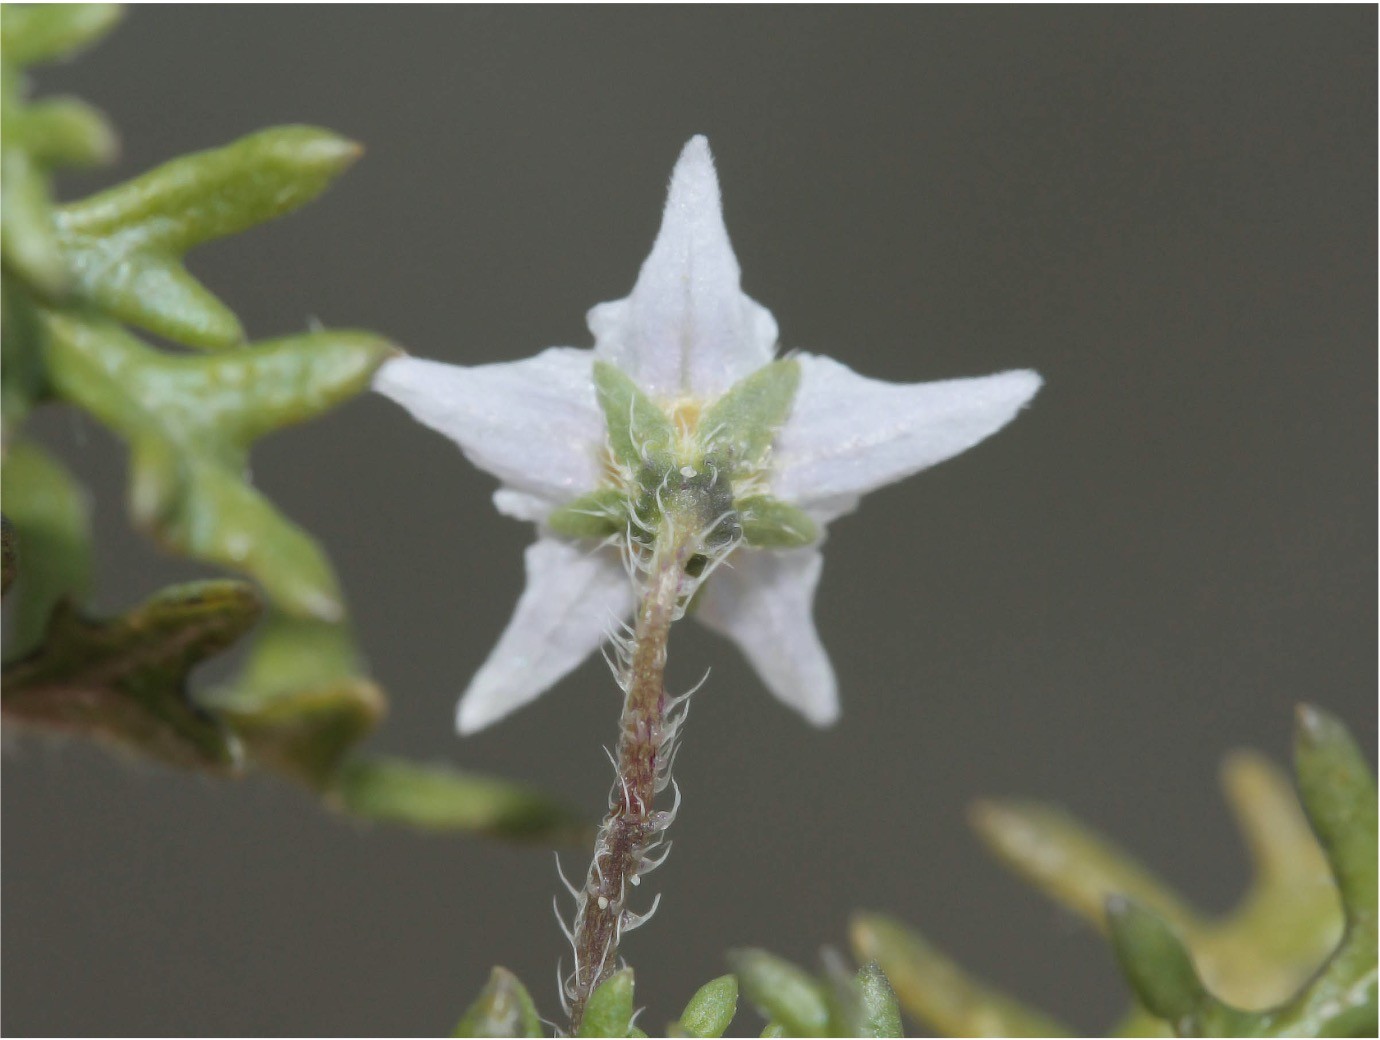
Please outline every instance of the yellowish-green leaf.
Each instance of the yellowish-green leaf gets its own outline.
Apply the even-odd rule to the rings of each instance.
[[[859,960],[879,964],[905,1011],[942,1035],[1002,1037],[1060,1037],[1074,1035],[1067,1027],[974,979],[916,933],[879,915],[859,915],[853,919],[851,931],[853,947]]]

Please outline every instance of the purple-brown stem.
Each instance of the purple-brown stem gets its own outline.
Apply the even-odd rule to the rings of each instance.
[[[564,984],[570,1007],[572,1036],[578,1030],[588,998],[603,980],[616,970],[621,935],[643,919],[626,909],[627,895],[653,863],[647,858],[671,823],[672,813],[654,811],[654,797],[668,782],[676,723],[666,718],[671,702],[666,694],[663,681],[670,625],[675,620],[687,578],[684,570],[692,552],[692,539],[677,534],[672,524],[667,524],[658,538],[646,577],[623,683],[625,691],[617,759],[617,776],[609,812],[601,824],[574,925],[572,942],[576,960],[575,969]]]

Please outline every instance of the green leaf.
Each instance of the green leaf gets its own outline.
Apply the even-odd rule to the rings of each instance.
[[[234,684],[215,690],[201,698],[235,730],[256,762],[319,790],[330,786],[346,754],[377,726],[386,709],[386,699],[376,684],[361,675],[356,652],[346,627],[316,620],[292,618],[275,612],[266,620],[244,670]]]
[[[682,1035],[693,1037],[722,1037],[736,1015],[738,984],[736,977],[730,974],[719,977],[702,986],[691,998],[676,1024]]]
[[[699,422],[699,433],[706,455],[724,457],[728,468],[750,467],[759,463],[771,444],[777,430],[789,415],[800,382],[800,365],[795,359],[773,361],[738,382],[705,411]]]
[[[1314,706],[1299,707],[1295,743],[1295,764],[1301,800],[1336,878],[1348,919],[1367,918],[1374,927],[1377,893],[1377,801],[1375,781],[1361,752],[1339,720]]]
[[[603,360],[594,362],[594,379],[599,403],[606,419],[610,449],[616,458],[637,473],[648,463],[660,468],[669,465],[669,457],[676,443],[677,432],[669,417],[621,369]]]
[[[41,648],[4,669],[0,700],[6,720],[48,730],[102,739],[177,766],[223,771],[237,766],[238,751],[232,736],[211,716],[192,702],[186,690],[187,675],[198,663],[234,643],[255,622],[261,607],[251,587],[239,582],[217,580],[169,588],[122,617],[101,622],[80,616],[66,601],[55,611]]]
[[[84,102],[74,98],[56,98],[15,107],[5,115],[6,123],[3,131],[6,142],[25,150],[40,167],[86,167],[105,164],[113,160],[118,150],[118,140],[113,129],[103,114]]]
[[[66,288],[68,274],[56,232],[50,191],[46,174],[32,156],[18,147],[0,147],[0,251],[5,263],[43,294],[58,295]]]
[[[576,1035],[581,1038],[596,1037],[628,1037],[632,1028],[634,989],[633,969],[626,968],[611,975],[597,987],[586,1002]]]
[[[8,445],[13,435],[22,425],[33,405],[47,393],[46,381],[41,358],[41,342],[44,334],[36,309],[27,295],[18,289],[15,278],[0,279],[0,411],[0,419],[3,423],[3,442]]]
[[[89,540],[89,504],[84,491],[62,465],[33,444],[22,443],[11,447],[0,471],[0,489],[14,537],[24,558],[17,593],[19,600],[12,633],[5,646],[8,660],[31,652],[43,638],[55,605],[65,598],[83,599],[90,587],[91,551]]]
[[[575,812],[529,787],[489,777],[461,772],[444,765],[424,765],[391,758],[364,758],[346,762],[337,776],[331,798],[342,810],[365,819],[406,824],[423,829],[476,831],[510,839],[554,841],[581,839],[589,832],[586,821]]]
[[[552,512],[545,522],[554,534],[573,539],[602,539],[611,535],[623,533],[627,524],[628,504],[622,491],[607,486],[585,495]]]
[[[895,994],[885,974],[875,961],[869,961],[856,975],[856,985],[861,998],[861,1006],[864,1031],[862,1035],[870,1037],[903,1037],[899,1010]]]
[[[1141,1002],[1153,1014],[1169,1022],[1179,1035],[1236,1036],[1257,1035],[1256,1017],[1229,1007],[1218,1000],[1207,991],[1199,977],[1187,948],[1160,915],[1130,899],[1114,896],[1109,898],[1106,912],[1112,944],[1123,970]]]
[[[743,535],[747,545],[758,548],[795,548],[813,544],[819,538],[819,529],[811,517],[799,508],[767,495],[755,495],[737,502]]]
[[[358,145],[327,131],[307,126],[288,126],[262,131],[224,147],[181,157],[122,185],[61,208],[56,215],[58,234],[79,294],[113,316],[189,346],[212,349],[234,345],[244,336],[232,313],[180,267],[182,254],[196,245],[241,231],[295,209],[316,197],[361,154]]]
[[[781,1023],[770,1020],[759,1035],[764,1038],[780,1038],[788,1036],[785,1028]]]
[[[265,342],[230,353],[202,356],[173,356],[151,349],[115,325],[66,313],[46,312],[45,364],[54,388],[131,443],[130,507],[135,519],[171,549],[253,576],[282,610],[295,616],[337,621],[344,614],[338,587],[325,556],[307,534],[277,513],[269,502],[245,482],[248,443],[271,430],[311,418],[365,388],[372,373],[395,349],[383,339],[360,332],[319,332]]]
[[[495,967],[479,996],[462,1017],[452,1033],[452,1037],[542,1037],[540,1018],[530,995],[519,979],[505,968]]]
[[[760,949],[746,949],[730,952],[727,960],[738,980],[743,992],[764,1018],[781,1024],[792,1037],[820,1037],[829,1035],[831,1013],[827,996],[817,981],[808,973],[787,961]]]
[[[21,66],[49,60],[66,55],[92,44],[112,29],[123,15],[119,4],[74,4],[34,3],[30,4],[5,4],[0,22],[0,51],[6,63]]]
[[[874,962],[884,971],[902,1006],[913,1016],[947,1036],[1053,1037],[1073,1035],[1068,1027],[973,979],[916,933],[878,915],[859,915],[853,919],[851,931],[854,950],[860,961]]]

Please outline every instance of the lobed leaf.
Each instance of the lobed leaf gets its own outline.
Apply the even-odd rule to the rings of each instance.
[[[117,326],[89,317],[46,311],[45,368],[56,390],[125,438],[131,446],[130,507],[135,519],[170,548],[253,576],[282,610],[295,616],[337,621],[344,613],[337,584],[324,555],[306,533],[282,517],[269,502],[244,481],[248,443],[267,431],[315,416],[365,387],[372,373],[395,349],[379,337],[357,332],[319,332],[267,342],[225,355],[171,356],[151,349]]]
[[[120,618],[101,621],[83,617],[65,600],[54,613],[41,648],[4,669],[0,700],[6,720],[51,731],[97,738],[173,765],[222,771],[236,767],[239,751],[231,734],[211,715],[190,700],[186,687],[187,674],[200,662],[231,645],[255,622],[261,607],[251,587],[234,581],[211,581],[172,587]]]
[[[255,133],[224,147],[181,157],[127,182],[56,211],[57,234],[73,275],[76,292],[114,317],[193,347],[214,349],[235,345],[244,337],[235,315],[181,267],[181,255],[196,245],[238,232],[291,211],[316,197],[361,154],[358,145],[328,131],[306,126],[284,126]]]

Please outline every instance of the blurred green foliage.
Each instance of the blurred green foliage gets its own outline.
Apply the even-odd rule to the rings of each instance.
[[[1295,740],[1296,798],[1281,772],[1261,755],[1240,752],[1227,758],[1223,773],[1225,788],[1254,862],[1255,878],[1236,908],[1216,920],[1203,914],[1119,849],[1056,808],[1028,802],[982,803],[972,815],[979,833],[1006,863],[1063,905],[1108,934],[1138,1003],[1114,1032],[1120,1036],[1373,1036],[1376,1032],[1376,787],[1370,768],[1340,722],[1316,708],[1300,707]],[[972,978],[914,931],[876,914],[855,917],[851,934],[856,955],[882,965],[907,1012],[944,1036],[1073,1036],[1067,1027]]]
[[[55,169],[109,162],[116,153],[116,135],[102,115],[76,99],[31,100],[25,71],[33,64],[63,58],[95,42],[120,19],[115,5],[5,5],[0,12],[0,234],[3,451],[0,488],[5,514],[5,589],[15,588],[0,701],[6,723],[93,738],[168,764],[235,776],[251,766],[280,774],[318,793],[326,805],[361,818],[544,839],[575,833],[580,822],[562,806],[525,787],[447,769],[359,757],[354,749],[382,720],[388,700],[362,668],[335,573],[321,547],[250,484],[249,448],[260,437],[319,415],[368,388],[374,370],[397,351],[385,338],[368,332],[323,330],[250,344],[234,312],[187,272],[182,257],[192,248],[290,212],[322,193],[360,154],[359,146],[326,130],[302,126],[271,128],[216,149],[185,156],[82,200],[56,205],[50,180]],[[81,607],[91,590],[90,512],[86,492],[59,462],[21,434],[31,409],[53,403],[78,408],[127,442],[130,461],[128,505],[132,521],[172,552],[244,574],[256,584],[222,580],[168,589],[119,618],[93,619]],[[187,678],[198,663],[232,645],[258,623],[258,635],[239,678],[215,690],[192,690]],[[171,345],[155,347],[128,327],[150,331]]]

